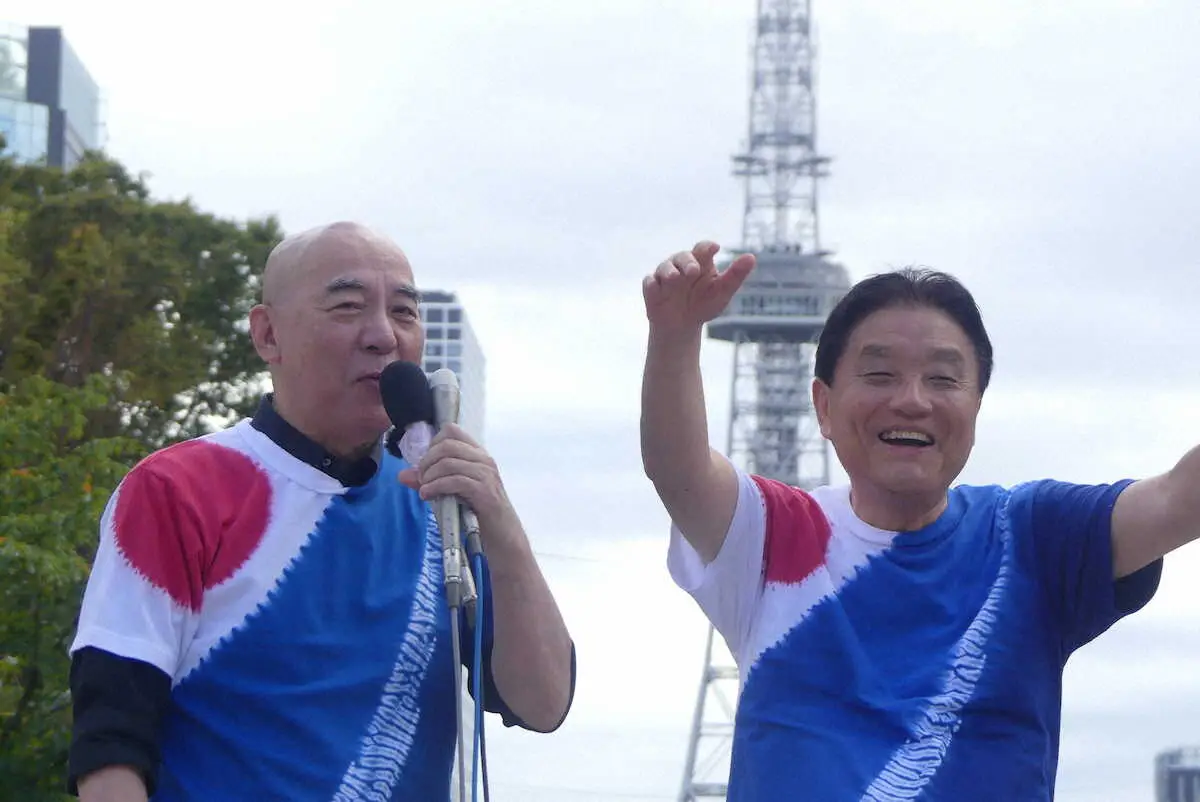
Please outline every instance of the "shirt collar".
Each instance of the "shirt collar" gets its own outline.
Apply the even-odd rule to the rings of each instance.
[[[366,484],[375,474],[379,464],[373,456],[367,456],[354,460],[339,458],[305,435],[285,420],[274,407],[272,393],[266,393],[262,399],[250,424],[293,457],[319,470],[347,486],[358,486]]]

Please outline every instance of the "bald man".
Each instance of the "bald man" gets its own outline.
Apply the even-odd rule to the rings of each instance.
[[[353,223],[337,223],[290,237],[273,250],[263,272],[262,302],[249,313],[251,339],[270,372],[272,388],[251,420],[153,453],[132,469],[109,500],[71,654],[75,724],[70,753],[69,788],[84,802],[187,802],[194,800],[377,800],[434,802],[448,799],[457,720],[449,614],[443,595],[440,538],[426,499],[455,493],[477,513],[486,556],[482,667],[485,705],[508,725],[546,733],[561,725],[573,699],[576,652],[491,457],[458,426],[444,426],[418,466],[410,466],[381,447],[390,422],[380,402],[379,375],[395,359],[419,363],[424,345],[417,291],[409,261],[393,242]],[[475,654],[467,638],[462,659],[470,672]]]

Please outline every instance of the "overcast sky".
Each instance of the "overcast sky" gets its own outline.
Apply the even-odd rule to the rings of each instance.
[[[558,734],[537,737],[491,729],[489,760],[496,802],[588,802],[673,799],[677,795],[704,645],[701,613],[665,574],[666,519],[640,469],[637,437],[638,393],[645,332],[639,281],[666,255],[705,237],[736,246],[742,200],[728,162],[745,134],[752,0],[480,0],[329,3],[323,6],[222,0],[203,4],[9,0],[5,11],[16,23],[59,24],[106,93],[110,151],[136,171],[148,171],[158,197],[191,196],[205,211],[240,217],[277,213],[288,231],[338,219],[359,219],[395,237],[411,256],[419,284],[460,291],[488,359],[487,437],[578,643],[580,672],[574,712]],[[1200,439],[1200,91],[1200,5],[1193,0],[838,0],[818,3],[820,149],[835,159],[822,193],[822,238],[855,277],[914,262],[954,272],[976,292],[995,344],[998,363],[964,481],[1010,483],[1039,476],[1089,482],[1160,472]],[[1158,599],[1073,658],[1067,671],[1059,802],[1150,802],[1155,751],[1200,740],[1200,545],[1170,558]],[[709,343],[704,358],[714,440],[724,444],[730,359],[726,346]]]

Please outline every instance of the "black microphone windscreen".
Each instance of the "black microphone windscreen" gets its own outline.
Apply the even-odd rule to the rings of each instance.
[[[382,400],[386,413],[398,432],[402,433],[407,427],[416,422],[424,421],[434,425],[435,413],[432,393],[426,374],[418,364],[402,361],[391,362],[382,372],[379,381]]]

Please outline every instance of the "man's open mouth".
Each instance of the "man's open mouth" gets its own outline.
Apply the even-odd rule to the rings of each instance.
[[[880,433],[879,439],[890,445],[917,447],[926,447],[934,444],[934,439],[931,435],[917,430],[892,429]]]

